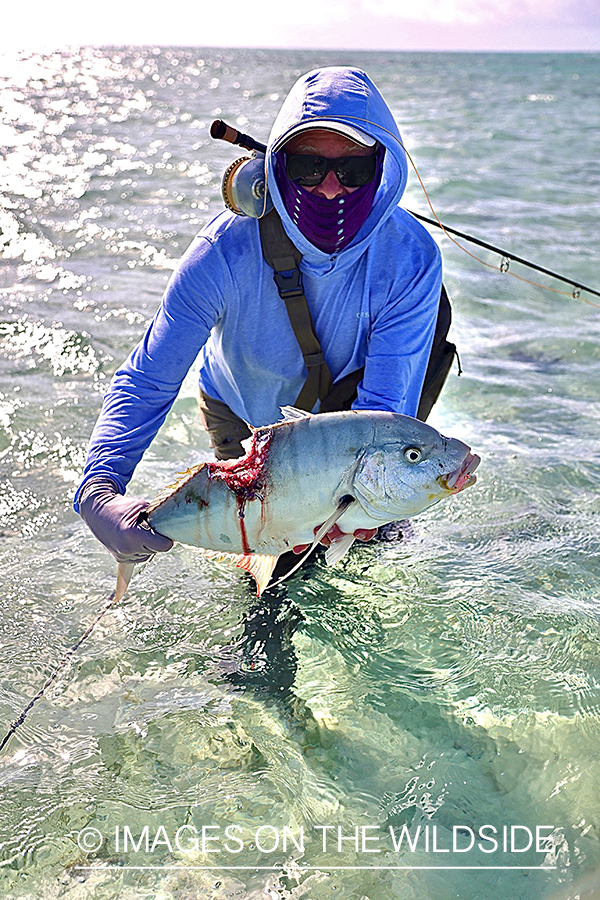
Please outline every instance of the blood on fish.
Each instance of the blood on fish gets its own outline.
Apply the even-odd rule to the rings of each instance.
[[[238,514],[243,550],[245,554],[253,553],[248,542],[244,519],[246,502],[258,499],[264,504],[267,478],[267,471],[266,466],[272,434],[269,430],[253,432],[250,449],[244,457],[236,459],[205,464],[210,478],[223,480],[228,489],[235,493],[238,510]]]

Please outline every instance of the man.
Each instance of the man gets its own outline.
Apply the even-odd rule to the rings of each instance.
[[[353,409],[380,409],[417,416],[440,304],[441,266],[439,249],[426,231],[398,205],[407,181],[406,157],[393,116],[375,85],[363,71],[346,68],[328,68],[308,73],[293,86],[273,126],[266,153],[267,186],[285,233],[298,251],[304,294],[333,388],[359,373]],[[296,404],[307,382],[306,361],[265,255],[258,220],[223,212],[198,234],[172,277],[160,307],[144,338],[113,378],[91,440],[84,478],[75,498],[75,506],[94,533],[119,561],[139,562],[172,546],[172,541],[136,523],[146,502],[122,496],[137,464],[164,421],[185,376],[200,350],[201,409],[219,457],[239,456],[247,422],[256,427],[278,421],[280,406]],[[372,531],[356,535],[368,539]]]

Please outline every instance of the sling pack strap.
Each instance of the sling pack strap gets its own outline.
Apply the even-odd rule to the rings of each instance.
[[[294,404],[298,408],[311,412],[318,401],[322,401],[328,395],[332,382],[332,377],[323,354],[304,292],[299,264],[302,256],[285,232],[279,216],[274,209],[266,216],[259,219],[259,226],[263,253],[266,263],[275,270],[274,278],[280,297],[284,300],[290,321],[308,371],[308,376]]]
[[[281,296],[285,301],[294,331],[310,374],[294,405],[311,412],[317,400],[321,399],[319,412],[329,412],[350,409],[357,395],[358,386],[363,377],[364,367],[350,373],[331,386],[331,376],[323,356],[302,288],[301,274],[298,267],[302,255],[286,235],[279,218],[274,212],[259,220],[264,257],[266,261],[275,271],[275,279]],[[425,421],[440,393],[456,354],[456,346],[446,340],[451,321],[451,309],[446,289],[442,287],[434,338],[416,418]],[[241,442],[251,434],[248,427],[226,404],[200,391],[200,413],[218,459],[232,459],[245,454]],[[286,294],[297,303],[289,304]]]
[[[303,291],[301,274],[298,266],[302,256],[286,233],[278,215],[274,210],[259,221],[263,253],[266,261],[275,271],[275,279],[280,295],[286,302],[289,317],[309,372],[308,377],[294,405],[309,412],[313,409],[317,399],[321,400],[319,412],[327,412],[350,409],[357,396],[357,390],[364,373],[364,367],[350,373],[332,385],[332,379],[322,353]],[[457,352],[454,344],[446,340],[451,321],[451,308],[446,289],[442,286],[433,342],[416,418],[425,421],[439,396]]]
[[[447,335],[451,322],[451,306],[444,286],[441,295],[433,343],[420,400],[417,416],[422,422],[426,420],[443,387],[454,359],[457,354],[455,345],[447,341]],[[200,391],[200,413],[218,459],[229,459],[242,456],[244,452],[241,441],[250,436],[250,432],[246,423],[233,413],[226,404],[207,395]],[[334,384],[320,405],[320,412],[332,412],[350,409],[357,396],[357,390],[364,373],[364,366],[345,376]]]
[[[451,308],[446,288],[442,287],[433,341],[416,417],[422,421],[426,421],[433,406],[437,400],[445,382],[457,352],[455,345],[446,339],[451,323]],[[329,412],[350,409],[356,399],[358,386],[364,376],[364,366],[345,376],[333,385],[329,393],[320,406],[320,412]]]

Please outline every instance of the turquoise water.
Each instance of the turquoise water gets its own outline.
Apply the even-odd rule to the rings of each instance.
[[[412,520],[400,543],[361,546],[335,569],[316,561],[259,606],[245,577],[179,546],[135,575],[128,597],[104,618],[19,729],[0,759],[0,896],[11,898],[287,898],[359,900],[495,900],[596,897],[600,889],[600,596],[599,310],[582,300],[547,292],[481,265],[439,234],[464,375],[453,373],[430,421],[442,431],[467,441],[482,458],[478,486]],[[2,70],[0,328],[0,535],[2,577],[0,711],[3,734],[101,608],[113,587],[115,566],[70,508],[106,383],[152,317],[172,268],[198,228],[220,210],[219,177],[236,152],[208,138],[209,122],[219,115],[262,140],[295,77],[318,64],[356,63],[368,70],[389,100],[440,217],[452,225],[599,288],[600,163],[597,55],[411,54],[74,48],[63,52],[5,57]],[[137,470],[131,491],[151,497],[180,470],[210,456],[196,416],[194,378],[191,373],[165,426]],[[412,176],[405,205],[427,215],[426,200]]]

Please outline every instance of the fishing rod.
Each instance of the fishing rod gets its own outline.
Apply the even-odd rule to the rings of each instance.
[[[552,277],[562,282],[570,285],[577,290],[583,290],[600,297],[600,292],[587,286],[527,260],[466,233],[450,227],[441,222],[410,210],[406,211],[418,219],[479,246],[494,252],[501,256],[503,260],[511,260]],[[506,262],[501,267],[502,272],[508,271],[508,266]]]
[[[392,132],[388,132],[401,146],[412,164],[435,218],[430,218],[410,210],[405,210],[418,219],[439,228],[463,251],[485,265],[532,284],[542,289],[565,294],[565,292],[529,281],[513,272],[509,272],[509,265],[511,261],[547,275],[573,288],[572,295],[574,299],[585,299],[580,297],[581,290],[600,298],[600,292],[581,283],[539,265],[471,235],[446,225],[439,219],[415,164],[412,158],[404,146]],[[263,201],[265,173],[257,173],[255,166],[247,167],[233,165],[226,170],[223,181],[223,196],[228,207],[238,214],[260,217],[267,208]],[[210,133],[212,138],[224,141],[261,154],[266,154],[267,146],[227,124],[222,119],[217,119],[211,124]],[[500,267],[493,266],[471,253],[449,236],[454,235],[473,244],[493,252],[501,257]],[[244,181],[248,181],[250,192],[258,199],[257,187],[260,181],[260,203],[242,204],[243,208],[231,203],[232,191],[234,197],[244,197]]]
[[[437,218],[433,219],[410,210],[405,210],[417,219],[439,228],[448,235],[453,235],[497,254],[501,257],[500,272],[508,272],[509,260],[540,272],[573,287],[573,298],[578,299],[581,290],[599,297],[600,292],[581,283],[568,278],[473,236],[446,225]],[[4,748],[12,736],[24,722],[31,709],[44,695],[49,687],[54,683],[71,658],[84,641],[88,638],[102,618],[124,595],[127,585],[119,582],[115,591],[77,642],[67,651],[55,670],[17,718],[12,724],[0,743],[0,753]],[[213,139],[219,139],[251,151],[266,154],[267,146],[227,124],[222,120],[218,119],[211,124],[210,134]],[[437,216],[414,162],[401,143],[415,170],[433,213]],[[239,174],[242,170],[229,168],[224,176]],[[546,286],[528,282],[546,290],[555,290]],[[310,553],[318,541],[318,537],[305,555]],[[459,243],[455,242],[460,249],[468,253]],[[485,265],[489,265],[477,257],[473,257]],[[508,273],[519,278],[515,273]],[[398,140],[391,132],[391,136]]]

